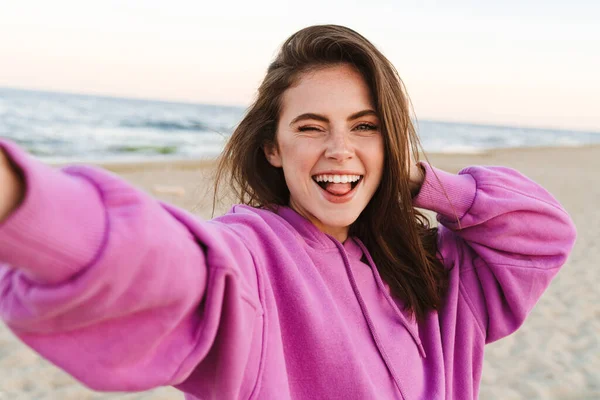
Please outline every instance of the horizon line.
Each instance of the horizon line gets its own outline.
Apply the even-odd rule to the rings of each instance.
[[[19,91],[34,93],[42,93],[88,97],[93,97],[119,100],[142,101],[146,101],[170,104],[188,105],[211,106],[215,106],[228,108],[247,109],[251,104],[244,105],[229,103],[211,103],[199,101],[191,101],[162,98],[144,97],[132,95],[119,95],[88,92],[81,92],[65,90],[59,90],[19,87],[4,86],[0,85],[0,90]],[[568,132],[600,134],[600,128],[559,128],[554,126],[550,126],[510,123],[507,124],[494,122],[477,122],[465,120],[448,120],[431,117],[418,118],[414,115],[413,121],[418,129],[419,121],[460,125],[478,126],[482,127],[499,128],[526,129]]]

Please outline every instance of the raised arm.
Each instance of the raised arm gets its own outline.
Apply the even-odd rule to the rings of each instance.
[[[262,312],[257,293],[257,279],[252,257],[233,226],[213,222],[201,222],[183,211],[159,202],[106,171],[89,167],[71,167],[61,170],[51,168],[31,158],[12,143],[0,141],[11,161],[21,169],[26,189],[22,204],[0,223],[0,316],[20,339],[51,361],[91,388],[110,391],[140,391],[163,385],[176,385],[208,397],[216,392],[242,397],[252,390],[253,377],[258,367],[258,360],[249,356],[260,342],[262,326]],[[195,371],[194,382],[185,381]]]
[[[464,296],[486,338],[486,344],[495,341],[513,332],[520,326],[566,260],[575,242],[576,231],[573,223],[564,209],[545,189],[518,172],[509,168],[476,166],[464,169],[457,175],[433,168],[425,163],[420,163],[426,170],[425,181],[414,201],[415,206],[432,210],[438,213],[440,250],[449,268],[460,268],[460,296]],[[442,187],[452,202],[448,201]]]

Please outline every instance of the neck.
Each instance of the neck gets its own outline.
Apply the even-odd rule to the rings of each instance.
[[[349,226],[342,227],[338,227],[330,226],[324,224],[318,219],[309,213],[296,206],[293,201],[290,201],[289,207],[297,213],[309,221],[322,232],[332,237],[341,243],[343,243],[348,239]]]

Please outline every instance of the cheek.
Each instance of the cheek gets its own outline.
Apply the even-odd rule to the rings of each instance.
[[[383,138],[380,137],[380,139],[377,144],[375,151],[374,157],[377,161],[376,165],[377,165],[378,170],[379,169],[381,173],[384,166],[385,152]]]
[[[318,160],[319,156],[319,152],[309,143],[296,143],[282,148],[282,154],[284,157],[284,169],[286,169],[288,174],[301,175],[308,175]]]
[[[366,165],[372,175],[381,175],[384,165],[384,160],[385,156],[383,140],[374,140],[368,143],[364,143],[361,149],[362,156],[366,163]]]

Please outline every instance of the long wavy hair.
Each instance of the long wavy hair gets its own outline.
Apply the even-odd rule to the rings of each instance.
[[[427,217],[413,207],[409,184],[409,166],[417,160],[420,143],[411,119],[410,102],[403,83],[393,65],[374,45],[354,30],[339,25],[318,25],[301,29],[286,40],[268,70],[260,86],[255,100],[231,136],[218,162],[213,203],[217,200],[220,185],[226,180],[240,203],[255,207],[273,209],[278,205],[288,205],[290,194],[281,168],[275,168],[267,161],[263,149],[265,145],[275,143],[277,126],[284,92],[299,81],[303,74],[342,63],[353,65],[362,75],[370,89],[381,124],[380,128],[384,138],[385,158],[382,180],[372,199],[350,228],[349,234],[358,237],[368,249],[382,278],[389,286],[392,294],[404,304],[405,311],[421,320],[429,310],[439,310],[447,288],[448,274],[437,255],[437,228],[430,227]]]

